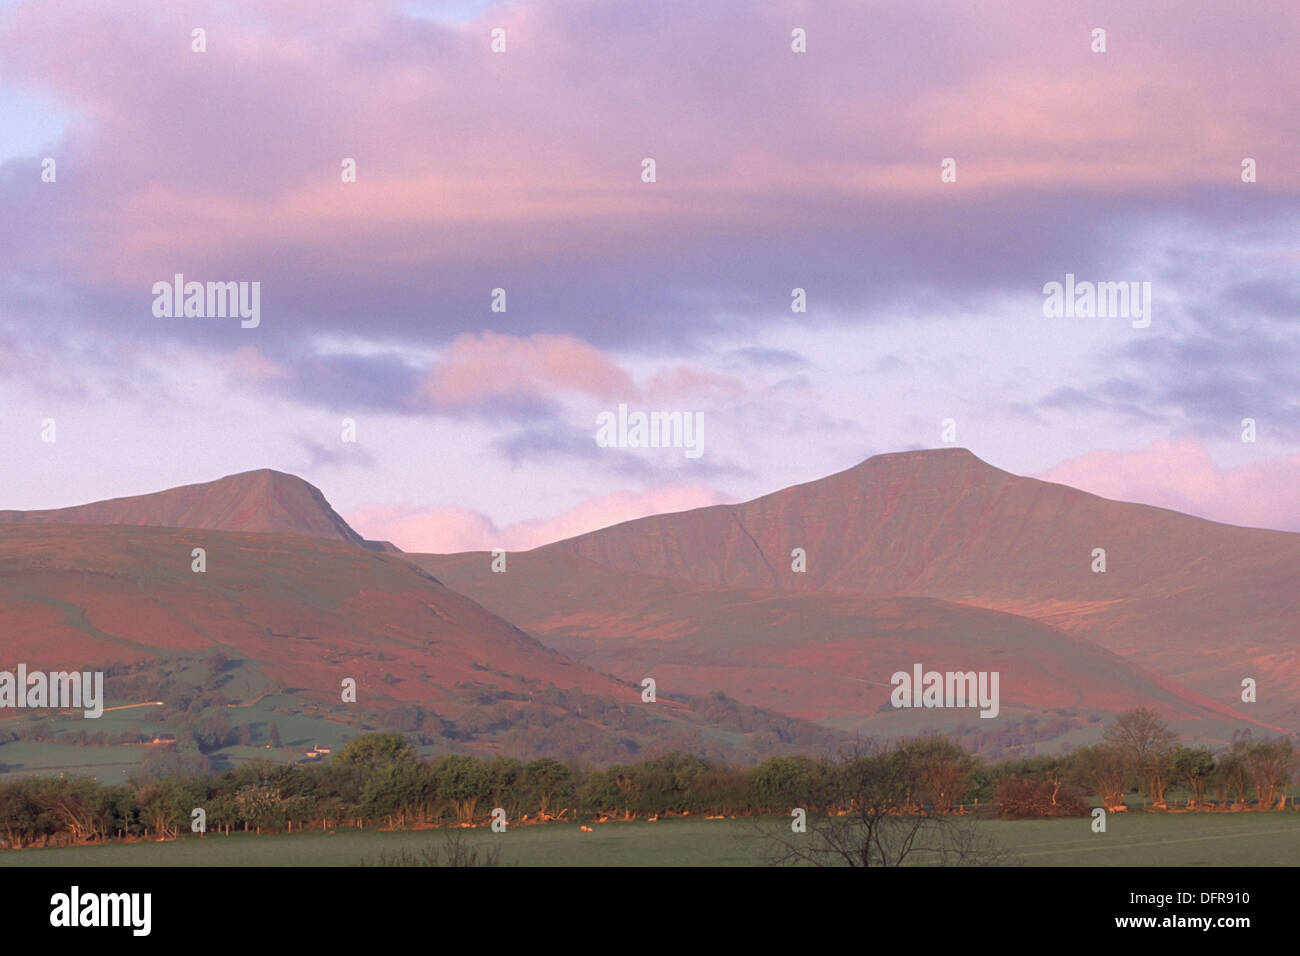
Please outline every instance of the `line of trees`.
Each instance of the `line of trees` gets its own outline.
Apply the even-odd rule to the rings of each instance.
[[[1290,738],[1258,741],[1240,737],[1217,755],[1207,748],[1179,745],[1176,734],[1150,709],[1140,708],[1126,712],[1105,730],[1103,743],[1072,752],[1061,768],[1109,808],[1123,805],[1125,793],[1136,790],[1147,804],[1160,809],[1168,806],[1167,794],[1174,788],[1184,791],[1188,808],[1204,804],[1211,793],[1219,805],[1246,806],[1252,799],[1259,807],[1270,808],[1284,799],[1285,788],[1295,779],[1298,755]]]
[[[102,785],[85,778],[27,778],[0,785],[0,828],[9,847],[94,841],[118,837],[170,838],[189,830],[192,810],[203,807],[207,830],[279,830],[373,824],[403,826],[484,822],[496,806],[505,809],[509,821],[596,818],[632,819],[654,814],[711,815],[788,814],[794,805],[821,814],[846,806],[847,780],[864,772],[862,762],[796,756],[772,758],[750,768],[715,762],[690,754],[673,753],[605,768],[582,767],[547,758],[525,762],[511,758],[456,755],[421,760],[401,733],[375,733],[348,742],[329,763],[292,765],[252,762],[219,776],[180,775],[117,786]],[[891,752],[905,757],[907,770],[890,805],[895,810],[946,813],[970,790],[977,761],[952,742],[935,736],[900,743]]]
[[[813,818],[862,817],[865,794],[872,794],[872,820],[904,816],[944,817],[979,805],[1011,817],[1088,814],[1092,793],[1107,807],[1118,807],[1135,788],[1153,807],[1167,806],[1167,795],[1177,786],[1194,807],[1216,792],[1220,804],[1275,806],[1296,774],[1297,756],[1290,740],[1238,741],[1217,755],[1207,749],[1178,746],[1172,733],[1148,710],[1123,714],[1100,743],[1065,755],[989,763],[934,734],[883,746],[872,744],[838,759],[791,756],[772,757],[754,766],[736,766],[678,752],[596,769],[545,757],[527,762],[504,756],[486,758],[457,754],[421,760],[404,734],[373,733],[349,742],[328,763],[295,765],[252,762],[218,776],[183,773],[107,786],[85,778],[26,778],[0,784],[0,835],[8,847],[95,841],[117,837],[171,838],[190,829],[192,810],[203,808],[208,830],[273,830],[374,824],[400,826],[483,822],[499,806],[511,821],[593,818],[629,819],[654,814],[726,815],[788,814],[797,806]]]

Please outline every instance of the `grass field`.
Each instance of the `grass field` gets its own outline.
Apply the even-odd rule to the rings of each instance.
[[[1300,862],[1300,812],[1284,811],[1275,813],[1195,814],[1134,814],[1111,817],[1105,834],[1091,832],[1089,819],[1030,821],[980,820],[976,825],[1009,853],[1012,864],[1035,866],[1282,866]],[[485,827],[463,832],[473,844],[501,848],[501,865],[542,866],[760,866],[771,843],[764,833],[786,832],[787,821],[769,818],[761,820],[674,820],[596,824],[592,833],[582,833],[576,823],[510,828],[505,834],[494,834]],[[314,832],[260,836],[243,834],[194,836],[171,842],[12,851],[0,851],[0,866],[354,866],[366,861],[378,865],[380,854],[414,850],[445,839],[445,831],[392,832],[342,829],[334,833]]]
[[[363,731],[319,714],[301,714],[290,712],[295,702],[284,696],[265,695],[252,705],[208,709],[203,715],[222,715],[233,725],[249,724],[258,743],[243,746],[233,745],[206,754],[216,771],[228,770],[250,760],[267,760],[282,764],[303,758],[303,751],[314,745],[330,746],[337,751],[346,740],[362,735]],[[63,774],[89,776],[108,784],[126,783],[151,751],[146,745],[95,745],[17,740],[0,745],[0,781],[26,776]],[[134,706],[106,711],[101,718],[88,722],[75,718],[49,718],[44,721],[46,729],[71,735],[79,731],[105,732],[113,737],[131,728],[150,734],[176,733],[183,728],[174,723],[154,719],[156,708]],[[262,746],[273,723],[277,726],[284,746],[271,752]],[[8,720],[0,722],[0,730],[10,729]]]

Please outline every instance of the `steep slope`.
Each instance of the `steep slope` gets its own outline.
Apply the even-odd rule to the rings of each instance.
[[[149,668],[180,659],[207,660],[218,652],[261,676],[254,686],[294,702],[286,706],[316,708],[362,725],[400,705],[415,705],[459,726],[456,746],[493,753],[503,745],[520,754],[566,754],[583,759],[619,759],[660,749],[698,750],[742,759],[781,749],[777,740],[721,745],[717,726],[677,700],[661,699],[652,707],[641,703],[639,688],[571,661],[398,556],[368,552],[349,543],[278,534],[247,534],[189,529],[49,525],[0,529],[0,644],[9,670],[21,662],[31,671]],[[356,681],[356,705],[340,702],[343,679]],[[206,571],[193,571],[193,549],[204,548]],[[826,731],[809,726],[812,741],[826,743]],[[193,687],[195,697],[224,690]],[[773,718],[781,729],[792,725],[788,717]]]
[[[602,694],[628,695],[627,687],[573,663],[401,559],[363,551],[347,544],[292,536],[146,528],[52,526],[0,529],[0,626],[6,656],[35,668],[77,667],[175,652],[223,649],[257,661],[269,677],[312,696],[337,700],[340,679],[350,676],[358,681],[358,697],[437,702],[457,682],[496,673],[505,686],[515,688],[519,681],[501,674],[521,675]],[[192,549],[205,549],[206,572],[192,571]],[[388,672],[404,678],[385,683]]]
[[[491,573],[489,554],[407,555],[443,580],[578,661],[628,680],[654,676],[661,689],[676,688],[691,695],[720,690],[742,702],[857,732],[890,734],[936,725],[972,738],[996,740],[1014,726],[1043,722],[1039,732],[1052,739],[1085,727],[1089,717],[1150,705],[1167,718],[1210,736],[1241,723],[1231,710],[1093,644],[1036,621],[1006,613],[930,599],[715,587],[607,569],[574,555],[543,549],[510,556],[507,574]],[[1001,708],[999,720],[980,718],[974,710],[909,712],[890,707],[890,675],[918,663],[930,671],[999,671]]]
[[[318,488],[296,476],[268,469],[262,469],[224,477],[210,482],[189,485],[148,494],[111,499],[62,509],[23,511],[0,511],[0,525],[63,524],[126,525],[287,534],[346,541],[380,551],[397,551],[389,542],[366,542],[333,509]]]
[[[1011,475],[986,464],[962,448],[876,456],[847,471],[746,502],[640,519],[556,543],[542,550],[578,555],[608,568],[720,586],[926,597],[1015,612],[1082,635],[1225,704],[1300,722],[1300,653],[1293,636],[1300,621],[1300,534],[1233,527],[1148,506],[1111,501],[1061,485]],[[1243,677],[1257,678],[1262,692],[1258,705],[1242,705],[1238,698]],[[793,572],[791,554],[796,547],[807,551],[807,572]],[[1093,572],[1094,548],[1105,550],[1106,572]]]

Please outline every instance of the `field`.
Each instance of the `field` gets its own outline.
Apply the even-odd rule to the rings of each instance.
[[[1290,866],[1300,859],[1300,813],[1284,811],[1272,813],[1174,814],[1136,813],[1110,818],[1107,833],[1092,833],[1089,819],[1030,821],[979,820],[976,825],[1011,855],[1012,864],[1031,866]],[[671,820],[596,824],[592,833],[582,833],[576,824],[512,827],[504,834],[493,834],[485,827],[463,832],[472,845],[501,848],[500,864],[523,866],[760,866],[771,841],[765,835],[785,831],[786,821],[768,818],[760,820]],[[378,865],[381,855],[412,851],[445,840],[446,831],[395,832],[341,829],[334,833],[189,837],[170,842],[0,852],[1,866],[357,866],[364,861]]]
[[[360,735],[361,729],[314,714],[294,713],[297,703],[287,696],[265,695],[252,705],[205,709],[202,717],[221,715],[234,725],[250,725],[256,743],[244,746],[232,745],[207,753],[215,771],[229,770],[249,760],[269,760],[283,764],[303,757],[303,752],[315,745],[330,746],[337,750],[345,740]],[[15,740],[0,745],[0,782],[23,776],[69,774],[88,776],[107,784],[126,783],[139,769],[141,762],[153,752],[149,746],[138,744],[93,745]],[[107,711],[90,725],[80,718],[43,718],[46,730],[71,735],[79,731],[104,732],[113,737],[132,729],[150,734],[179,733],[183,728],[176,723],[157,719],[157,709],[150,707],[123,707]],[[279,729],[283,746],[273,751],[262,745],[274,723]],[[10,718],[0,722],[0,731],[17,729],[17,721],[31,718]]]

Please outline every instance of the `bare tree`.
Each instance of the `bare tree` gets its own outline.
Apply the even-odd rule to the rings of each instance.
[[[1136,708],[1119,715],[1116,723],[1105,730],[1104,738],[1122,754],[1130,771],[1144,784],[1154,806],[1164,806],[1164,791],[1171,772],[1171,755],[1177,742],[1177,736],[1151,708]]]
[[[440,843],[431,843],[420,847],[418,854],[402,847],[399,852],[392,854],[382,850],[376,863],[364,858],[358,865],[365,867],[375,866],[384,867],[490,867],[500,865],[500,846],[473,846],[459,829],[446,832]]]
[[[1276,798],[1285,793],[1285,788],[1295,776],[1297,761],[1296,753],[1290,740],[1285,737],[1270,741],[1255,742],[1247,745],[1245,759],[1246,769],[1254,779],[1258,805],[1262,808],[1269,808],[1275,805]]]
[[[1175,772],[1186,784],[1191,793],[1188,803],[1188,807],[1200,804],[1203,800],[1207,785],[1215,770],[1215,764],[1212,752],[1204,747],[1193,748],[1180,746],[1172,754],[1172,764]]]
[[[1125,787],[1128,776],[1126,759],[1116,746],[1109,744],[1097,744],[1074,751],[1071,757],[1073,779],[1087,792],[1095,793],[1107,811],[1126,809],[1124,802]]]
[[[1233,740],[1231,747],[1220,753],[1216,772],[1224,790],[1232,796],[1234,805],[1244,806],[1250,787],[1250,776],[1247,761],[1247,753],[1248,741],[1244,739]]]
[[[945,811],[961,797],[952,788],[960,785],[970,760],[959,748],[906,742],[885,751],[872,742],[860,745],[831,766],[824,793],[810,796],[809,803],[820,808],[806,817],[806,833],[789,830],[766,834],[770,841],[768,859],[769,864],[867,867],[911,865],[998,865],[1010,860],[969,818]]]

